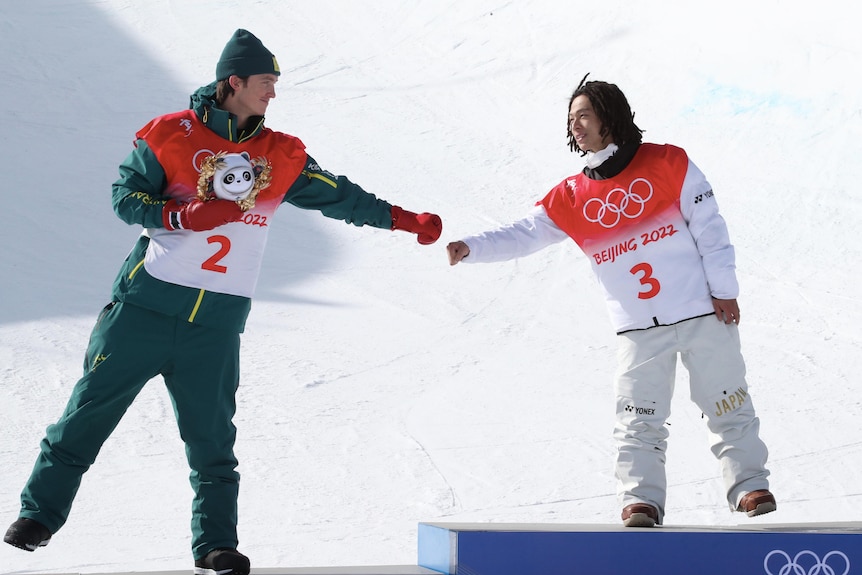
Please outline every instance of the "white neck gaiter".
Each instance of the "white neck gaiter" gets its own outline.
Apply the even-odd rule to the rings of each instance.
[[[611,143],[604,149],[598,152],[588,152],[586,159],[586,163],[587,167],[593,169],[597,167],[610,157],[619,149],[617,145],[613,143]]]

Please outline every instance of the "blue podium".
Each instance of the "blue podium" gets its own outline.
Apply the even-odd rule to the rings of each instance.
[[[708,527],[664,526],[648,529],[627,528],[607,525],[434,523],[420,523],[418,535],[418,565],[448,575],[653,575],[841,575],[862,574],[862,522],[846,523],[770,524],[730,527]]]

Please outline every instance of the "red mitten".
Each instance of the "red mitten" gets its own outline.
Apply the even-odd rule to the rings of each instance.
[[[203,231],[210,230],[225,224],[237,221],[243,216],[242,210],[236,202],[218,199],[204,202],[197,198],[186,204],[179,203],[176,199],[171,199],[163,209],[163,223],[165,228],[169,230],[183,229],[195,231]]]
[[[399,230],[406,231],[417,234],[417,240],[419,244],[426,245],[433,244],[440,236],[442,232],[442,223],[441,219],[437,214],[425,213],[418,214],[404,210],[397,206],[393,206],[391,211],[392,219],[392,230]]]

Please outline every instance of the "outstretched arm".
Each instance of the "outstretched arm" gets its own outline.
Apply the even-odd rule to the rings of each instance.
[[[378,198],[344,176],[336,175],[322,169],[312,157],[308,156],[305,168],[286,194],[284,200],[300,208],[318,210],[326,216],[359,226],[367,225],[384,229],[408,231],[417,234],[417,239],[422,245],[434,243],[439,237],[442,230],[442,221],[438,215],[426,212],[417,214],[403,209]]]
[[[550,219],[543,206],[536,206],[526,217],[507,225],[501,226],[493,230],[465,237],[462,240],[450,243],[447,247],[450,265],[455,265],[469,256],[469,263],[482,263],[506,261],[529,255],[555,243],[560,242],[570,237]]]

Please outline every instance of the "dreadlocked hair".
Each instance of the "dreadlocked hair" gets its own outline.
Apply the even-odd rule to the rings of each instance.
[[[600,135],[604,137],[610,134],[613,142],[619,146],[634,142],[641,143],[643,131],[634,122],[634,115],[624,94],[616,85],[601,81],[586,81],[589,73],[583,78],[571,96],[567,110],[567,132],[568,146],[573,153],[576,149],[582,156],[586,155],[586,151],[580,149],[571,130],[571,123],[568,119],[568,113],[574,100],[579,96],[584,95],[588,98],[596,114],[602,125]]]

